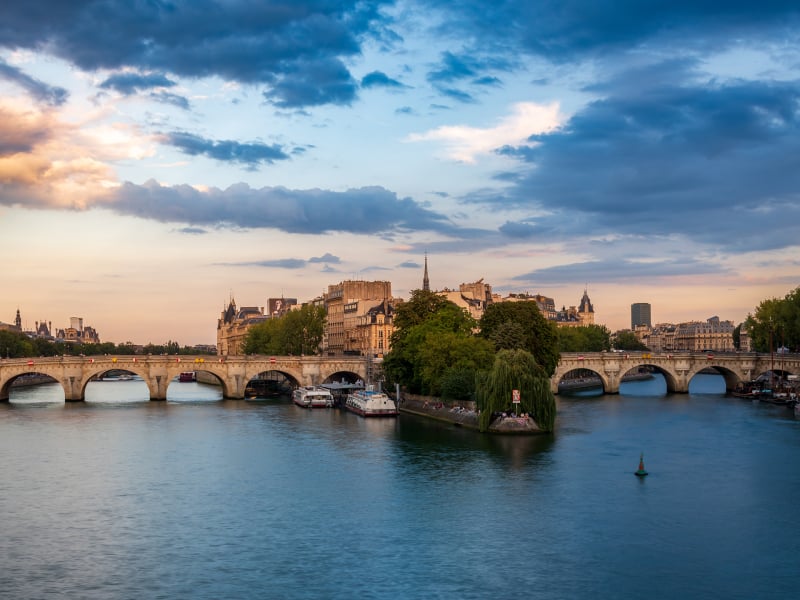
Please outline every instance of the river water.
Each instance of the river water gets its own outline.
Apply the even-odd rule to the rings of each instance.
[[[726,397],[719,377],[698,375],[688,395],[666,395],[662,379],[624,384],[620,396],[560,396],[556,434],[531,438],[490,437],[404,415],[395,420],[367,420],[336,410],[305,410],[285,401],[222,401],[216,389],[195,383],[171,383],[168,402],[148,402],[143,381],[90,383],[86,403],[64,404],[61,390],[48,385],[13,391],[11,402],[0,407],[0,598],[180,598],[551,599],[800,598],[800,424],[788,409]],[[634,477],[642,451],[649,477]]]

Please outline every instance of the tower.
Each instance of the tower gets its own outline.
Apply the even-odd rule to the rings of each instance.
[[[430,286],[428,272],[427,253],[425,253],[424,265],[423,286],[423,291],[430,291]]]
[[[17,330],[22,331],[22,328],[21,317],[19,309],[17,309],[16,314],[15,321],[15,325],[17,329]]]
[[[637,326],[643,326],[650,327],[652,326],[651,319],[651,305],[648,303],[633,303],[631,306],[631,329],[635,330]]]

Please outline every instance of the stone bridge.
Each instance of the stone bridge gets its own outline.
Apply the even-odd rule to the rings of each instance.
[[[0,401],[8,401],[11,383],[24,374],[42,374],[53,378],[63,386],[66,402],[85,400],[85,392],[88,382],[113,370],[124,370],[140,376],[147,385],[151,400],[166,400],[168,386],[181,372],[191,371],[207,373],[215,377],[221,385],[224,398],[242,399],[249,381],[266,372],[278,372],[300,385],[315,385],[345,378],[367,380],[367,359],[359,357],[282,356],[278,357],[260,356],[147,356],[64,356],[27,359],[0,359]]]
[[[800,354],[787,355],[731,352],[727,353],[684,352],[666,353],[632,352],[599,352],[595,353],[563,353],[551,381],[551,388],[554,393],[558,393],[558,386],[566,374],[577,369],[585,369],[593,372],[600,377],[605,394],[618,394],[621,379],[627,372],[636,371],[640,367],[647,367],[664,375],[668,393],[688,393],[690,379],[704,369],[711,368],[724,377],[727,391],[733,390],[738,382],[752,380],[765,373],[800,374]]]

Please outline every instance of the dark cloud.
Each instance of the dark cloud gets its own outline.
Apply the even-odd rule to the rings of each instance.
[[[155,92],[150,94],[150,97],[156,101],[166,104],[170,104],[184,110],[189,110],[190,106],[188,99],[182,96],[166,92]]]
[[[396,194],[381,187],[365,187],[338,192],[317,189],[305,190],[291,190],[280,187],[255,189],[243,183],[235,185],[224,190],[213,188],[204,192],[187,185],[163,186],[152,180],[142,185],[126,182],[115,193],[115,197],[109,207],[116,212],[164,222],[177,222],[195,226],[206,226],[277,229],[290,233],[317,234],[327,232],[345,232],[369,235],[391,232],[418,231],[424,230],[452,234],[459,232],[445,216],[424,208],[409,198],[398,198]]]
[[[290,258],[286,258],[284,259],[274,259],[259,261],[236,263],[236,266],[245,266],[249,267],[253,266],[271,268],[279,268],[291,270],[303,269],[306,265],[306,261],[302,259]]]
[[[515,281],[552,285],[572,283],[576,281],[590,281],[594,283],[633,283],[644,284],[671,277],[681,277],[727,273],[726,269],[717,265],[690,259],[676,260],[669,260],[658,262],[637,262],[631,259],[605,259],[557,266],[535,270],[512,278]]]
[[[262,164],[271,164],[279,160],[285,160],[289,158],[279,145],[270,145],[258,143],[240,143],[235,141],[225,140],[218,141],[210,140],[185,132],[171,132],[161,136],[161,142],[174,146],[185,153],[191,155],[204,155],[216,160],[240,163],[251,166]]]
[[[308,263],[322,263],[339,264],[342,260],[337,256],[335,256],[329,253],[327,253],[320,257],[312,257],[308,259]]]
[[[111,89],[125,95],[131,95],[146,89],[171,87],[175,85],[175,82],[167,78],[164,74],[158,73],[141,73],[125,72],[115,74],[110,76],[98,86],[104,89]]]
[[[184,227],[176,230],[176,231],[183,234],[192,235],[203,235],[209,232],[205,229],[197,227]]]
[[[14,154],[31,152],[37,146],[52,138],[54,131],[54,127],[51,119],[44,115],[37,118],[0,106],[0,157]],[[0,203],[5,203],[6,198],[0,198]]]
[[[487,203],[498,203],[549,210],[553,215],[529,221],[554,235],[619,233],[653,235],[683,234],[695,241],[716,245],[730,252],[781,247],[797,243],[796,223],[800,222],[800,82],[746,82],[686,84],[669,81],[656,84],[636,89],[624,82],[618,90],[609,88],[607,97],[589,104],[558,131],[532,138],[534,145],[503,151],[532,165],[530,171],[502,196],[471,199]],[[506,233],[513,234],[515,230],[506,226]],[[648,81],[639,70],[640,81]]]
[[[461,80],[476,77],[478,67],[472,59],[459,57],[450,52],[444,52],[442,55],[441,64],[438,69],[430,71],[427,76],[428,81],[435,83],[450,83]]]
[[[397,268],[401,268],[416,269],[422,268],[422,265],[414,261],[406,261],[397,265]]]
[[[449,88],[439,87],[438,90],[441,94],[459,102],[467,104],[475,103],[475,98],[470,94],[461,90],[453,88]]]
[[[193,0],[130,2],[126,0],[43,0],[35,2],[11,2],[3,7],[0,22],[0,46],[11,49],[46,50],[86,71],[131,68],[144,72],[168,72],[178,77],[195,78],[217,76],[223,80],[267,86],[267,99],[282,107],[301,107],[326,103],[349,104],[355,97],[357,87],[343,61],[359,55],[363,38],[373,34],[385,41],[392,41],[392,33],[380,11],[388,1],[343,0],[335,2],[320,0],[275,0],[270,2]]]
[[[28,75],[19,69],[0,60],[0,78],[7,80],[21,87],[38,102],[51,106],[61,106],[68,98],[69,95],[66,89],[56,86],[51,86],[39,80]]]
[[[380,87],[397,89],[406,87],[405,85],[398,81],[379,71],[374,71],[364,76],[361,81],[361,87],[366,88]]]
[[[720,2],[713,0],[676,0],[669,2],[642,2],[638,0],[567,0],[560,2],[532,2],[528,0],[510,0],[503,2],[486,2],[482,0],[418,0],[430,10],[438,10],[442,16],[439,33],[460,40],[468,40],[470,46],[483,52],[507,53],[524,52],[561,62],[608,56],[631,50],[680,49],[684,51],[716,51],[739,44],[744,39],[773,42],[779,39],[797,40],[797,26],[800,19],[800,4],[791,0],[767,0],[763,2]]]

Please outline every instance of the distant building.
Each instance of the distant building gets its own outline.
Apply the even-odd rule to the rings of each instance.
[[[227,306],[223,308],[217,326],[217,354],[222,356],[243,354],[245,338],[249,329],[256,324],[262,322],[268,318],[260,307],[245,307],[237,308],[235,301],[232,297]]]
[[[635,331],[638,326],[645,326],[649,328],[652,326],[651,317],[651,305],[648,303],[633,303],[631,306],[631,330]]]
[[[461,283],[458,290],[451,290],[447,288],[436,292],[436,294],[443,297],[452,302],[461,308],[468,314],[476,320],[480,320],[487,306],[493,302],[492,286],[485,283],[481,279],[472,283]]]
[[[323,337],[323,352],[329,355],[364,355],[376,352],[377,337],[372,338],[372,330],[366,332],[364,328],[369,326],[374,315],[376,328],[374,332],[376,336],[379,330],[384,332],[384,347],[387,339],[386,334],[390,336],[394,326],[389,322],[393,314],[393,309],[389,309],[392,300],[391,281],[357,281],[347,280],[334,285],[330,285],[324,297],[324,304],[326,311],[326,319]],[[380,312],[370,312],[380,306],[386,307]],[[382,321],[380,330],[377,328],[378,320]],[[379,319],[378,314],[384,315]]]

